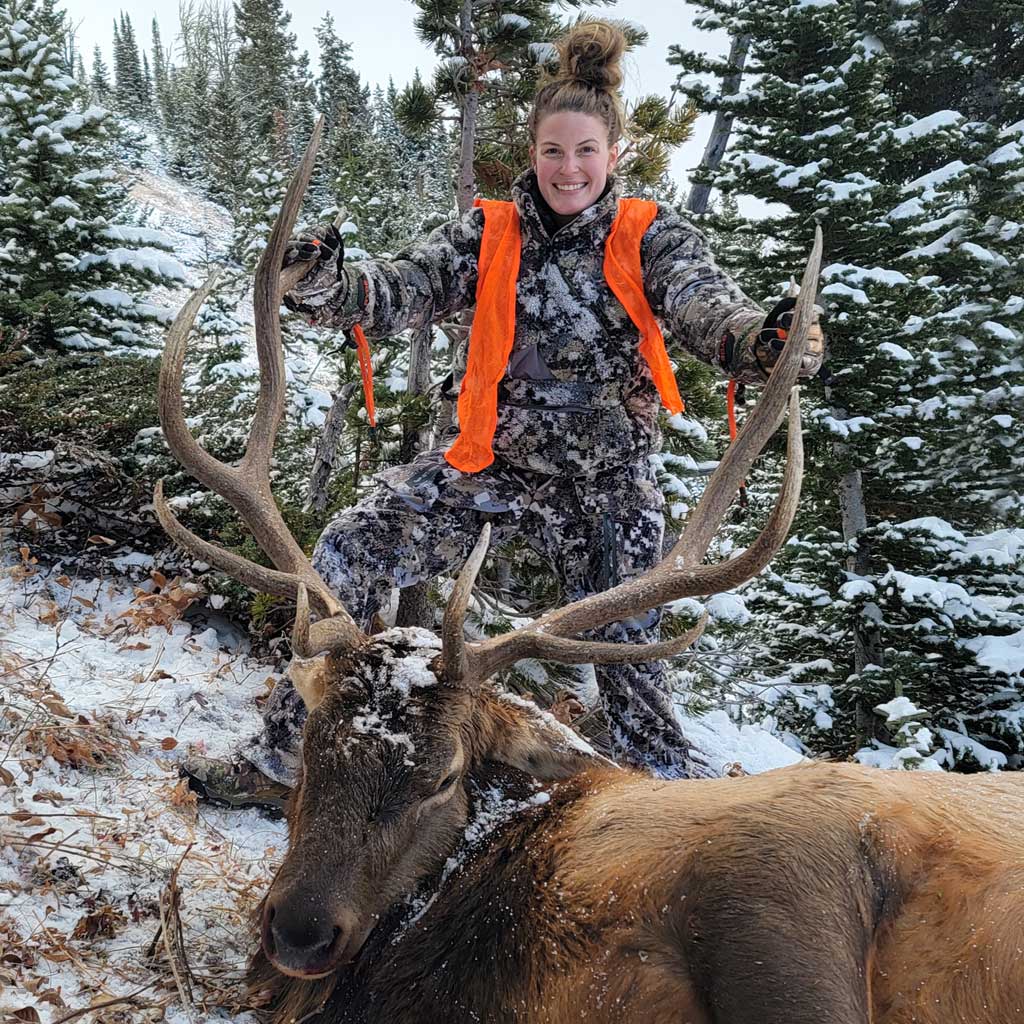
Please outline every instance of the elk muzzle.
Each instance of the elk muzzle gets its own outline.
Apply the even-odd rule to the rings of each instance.
[[[349,908],[333,908],[322,895],[311,891],[299,891],[276,896],[272,893],[264,907],[262,923],[262,943],[265,954],[274,966],[284,974],[308,979],[321,977],[352,960],[362,946],[371,928],[362,925],[358,914]]]

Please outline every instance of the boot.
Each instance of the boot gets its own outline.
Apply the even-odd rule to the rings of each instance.
[[[189,788],[197,793],[199,800],[233,808],[256,807],[270,812],[275,817],[282,817],[291,791],[289,787],[272,779],[239,755],[229,760],[210,758],[191,752],[180,767],[180,775],[187,779]]]

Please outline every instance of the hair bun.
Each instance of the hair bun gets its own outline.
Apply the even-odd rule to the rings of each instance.
[[[626,38],[621,29],[605,21],[596,19],[585,19],[573,26],[557,44],[560,58],[560,67],[557,77],[561,80],[574,80],[598,89],[614,92],[622,85],[623,77],[621,61],[627,46]]]

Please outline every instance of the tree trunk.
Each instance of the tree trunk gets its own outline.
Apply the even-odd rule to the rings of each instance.
[[[720,109],[716,113],[711,134],[699,167],[710,172],[717,170],[724,156],[733,124],[734,117]],[[735,95],[739,88],[751,38],[749,35],[733,36],[728,61],[736,70],[722,79],[721,96]],[[693,185],[688,199],[687,207],[692,213],[700,215],[707,211],[711,190],[711,184],[698,183]]]
[[[472,209],[475,192],[474,159],[475,153],[475,138],[480,98],[475,75],[472,71],[476,55],[473,49],[472,36],[473,21],[472,0],[463,0],[460,12],[460,55],[465,58],[470,74],[468,90],[461,106],[460,142],[456,196],[460,214]]]
[[[863,536],[868,524],[861,469],[851,469],[840,478],[838,491],[843,535],[845,542],[857,540],[857,549],[847,558],[846,569],[860,576],[869,575],[871,564],[871,551]],[[855,671],[859,676],[868,665],[882,665],[879,633],[858,622],[853,629]],[[855,711],[856,741],[858,746],[865,746],[875,733],[875,719],[871,709],[858,699]],[[832,446],[838,460],[845,461],[848,447],[838,443]],[[845,416],[843,409],[831,408],[831,414],[839,420]]]
[[[326,488],[336,468],[336,457],[338,444],[351,398],[357,387],[353,381],[342,386],[330,409],[317,445],[311,472],[305,511],[313,513],[318,518],[322,516],[326,508],[327,499]]]
[[[396,625],[430,628],[433,624],[433,612],[428,598],[429,580],[400,590],[399,603],[396,615]],[[433,327],[429,324],[414,336],[411,346],[407,390],[411,396],[426,393],[430,384],[431,345],[433,338]],[[403,458],[411,459],[417,453],[427,449],[431,438],[431,429],[429,424],[403,438]]]

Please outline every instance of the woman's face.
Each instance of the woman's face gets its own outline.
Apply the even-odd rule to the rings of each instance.
[[[536,172],[541,195],[555,212],[564,215],[572,215],[582,212],[599,198],[617,161],[617,147],[608,147],[608,130],[603,121],[594,115],[565,111],[546,115],[538,124],[536,141],[529,152]]]

